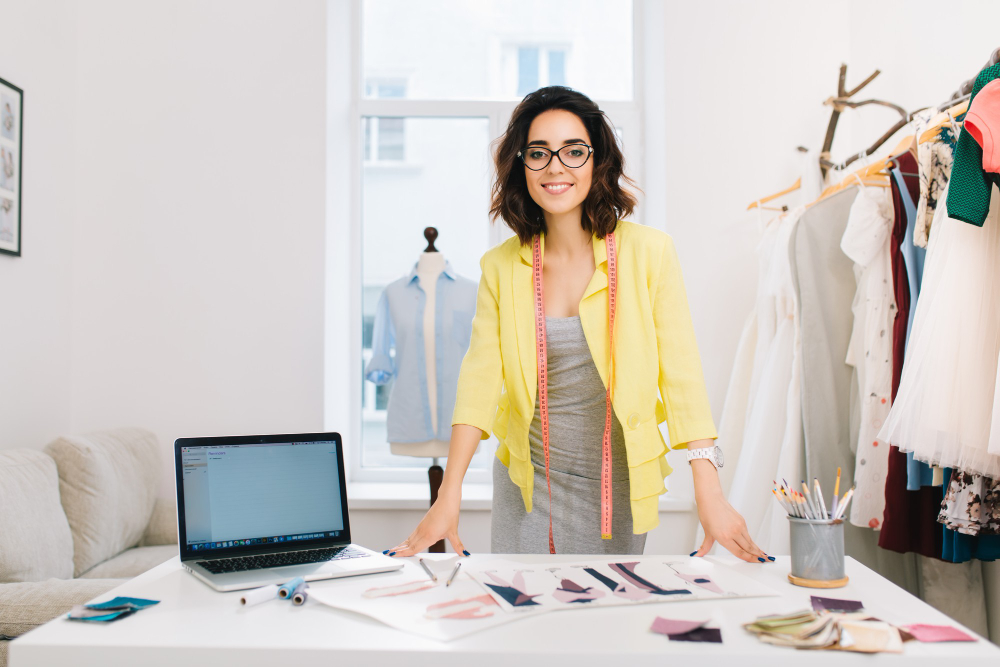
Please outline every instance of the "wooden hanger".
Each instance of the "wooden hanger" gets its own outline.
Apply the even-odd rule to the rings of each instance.
[[[967,112],[969,107],[969,101],[966,100],[939,113],[935,116],[931,120],[927,130],[920,135],[919,140],[919,144],[924,144],[939,138],[942,127],[954,123],[956,127],[961,127],[962,122],[953,120],[958,116]]]
[[[787,188],[781,191],[755,201],[748,205],[747,210],[748,211],[758,207],[764,210],[779,210],[783,211],[787,210],[787,206],[777,208],[771,207],[766,207],[762,205],[795,191],[801,188],[801,177],[796,180],[794,184]]]
[[[859,183],[859,182],[866,186],[889,187],[889,177],[887,169],[899,155],[915,149],[915,135],[906,135],[890,152],[888,157],[866,166],[849,174],[839,182],[825,189],[819,198],[807,205],[809,207],[839,192]]]
[[[889,187],[889,176],[884,174],[864,175],[860,173],[866,170],[861,170],[853,172],[844,179],[838,183],[830,186],[814,201],[805,206],[808,208],[841,191],[860,183],[865,186],[880,187]]]

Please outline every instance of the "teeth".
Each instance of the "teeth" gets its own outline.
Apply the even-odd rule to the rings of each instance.
[[[544,188],[551,191],[561,191],[567,189],[568,189],[569,185],[552,186],[546,185],[545,184]]]

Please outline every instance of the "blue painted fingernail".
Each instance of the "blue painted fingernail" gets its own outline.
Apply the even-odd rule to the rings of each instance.
[[[387,549],[382,552],[383,555],[389,553],[389,550]]]
[[[762,563],[766,562],[764,558],[760,557],[758,557],[758,561]]]
[[[697,550],[694,551],[689,554],[690,558],[691,557],[695,556],[697,554]]]
[[[466,556],[471,556],[471,555],[468,550],[463,550],[463,554]]]
[[[388,554],[389,556],[393,556],[397,553],[394,551]]]
[[[771,561],[775,561],[776,560],[775,557],[771,556],[766,557]]]

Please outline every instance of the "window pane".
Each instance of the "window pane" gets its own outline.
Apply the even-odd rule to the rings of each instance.
[[[549,85],[565,85],[565,52],[556,50],[549,52]]]
[[[523,47],[518,49],[518,96],[522,97],[535,90],[539,87],[538,83],[539,65],[539,55],[538,48],[525,48]]]
[[[401,91],[407,99],[432,99],[517,100],[544,83],[530,84],[530,76],[537,81],[570,86],[597,100],[632,100],[633,63],[632,0],[475,0],[436,0],[432,4],[406,0],[362,0],[362,54],[364,80],[395,81],[394,95]],[[535,50],[536,62],[533,75],[523,70],[522,51]],[[545,76],[541,76],[537,59],[540,49],[548,52],[550,64]],[[366,84],[363,91],[366,97],[387,96],[384,89]]]
[[[387,121],[399,121],[394,130],[404,140],[398,147],[406,156],[405,162],[395,163],[378,160],[364,163],[362,174],[363,359],[366,363],[371,357],[375,313],[380,296],[388,284],[409,274],[426,247],[423,229],[431,225],[439,231],[435,246],[458,274],[478,283],[480,275],[479,261],[490,243],[488,211],[490,176],[489,120],[485,118],[379,118],[380,154]],[[362,467],[427,468],[428,459],[392,455],[387,438],[387,406],[392,384],[377,386],[363,379]],[[493,439],[483,442],[471,465],[488,470],[497,442]],[[443,409],[449,421],[453,406]]]

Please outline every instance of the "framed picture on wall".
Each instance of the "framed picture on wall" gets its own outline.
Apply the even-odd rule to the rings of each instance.
[[[21,192],[23,91],[0,77],[0,253],[21,256]]]

